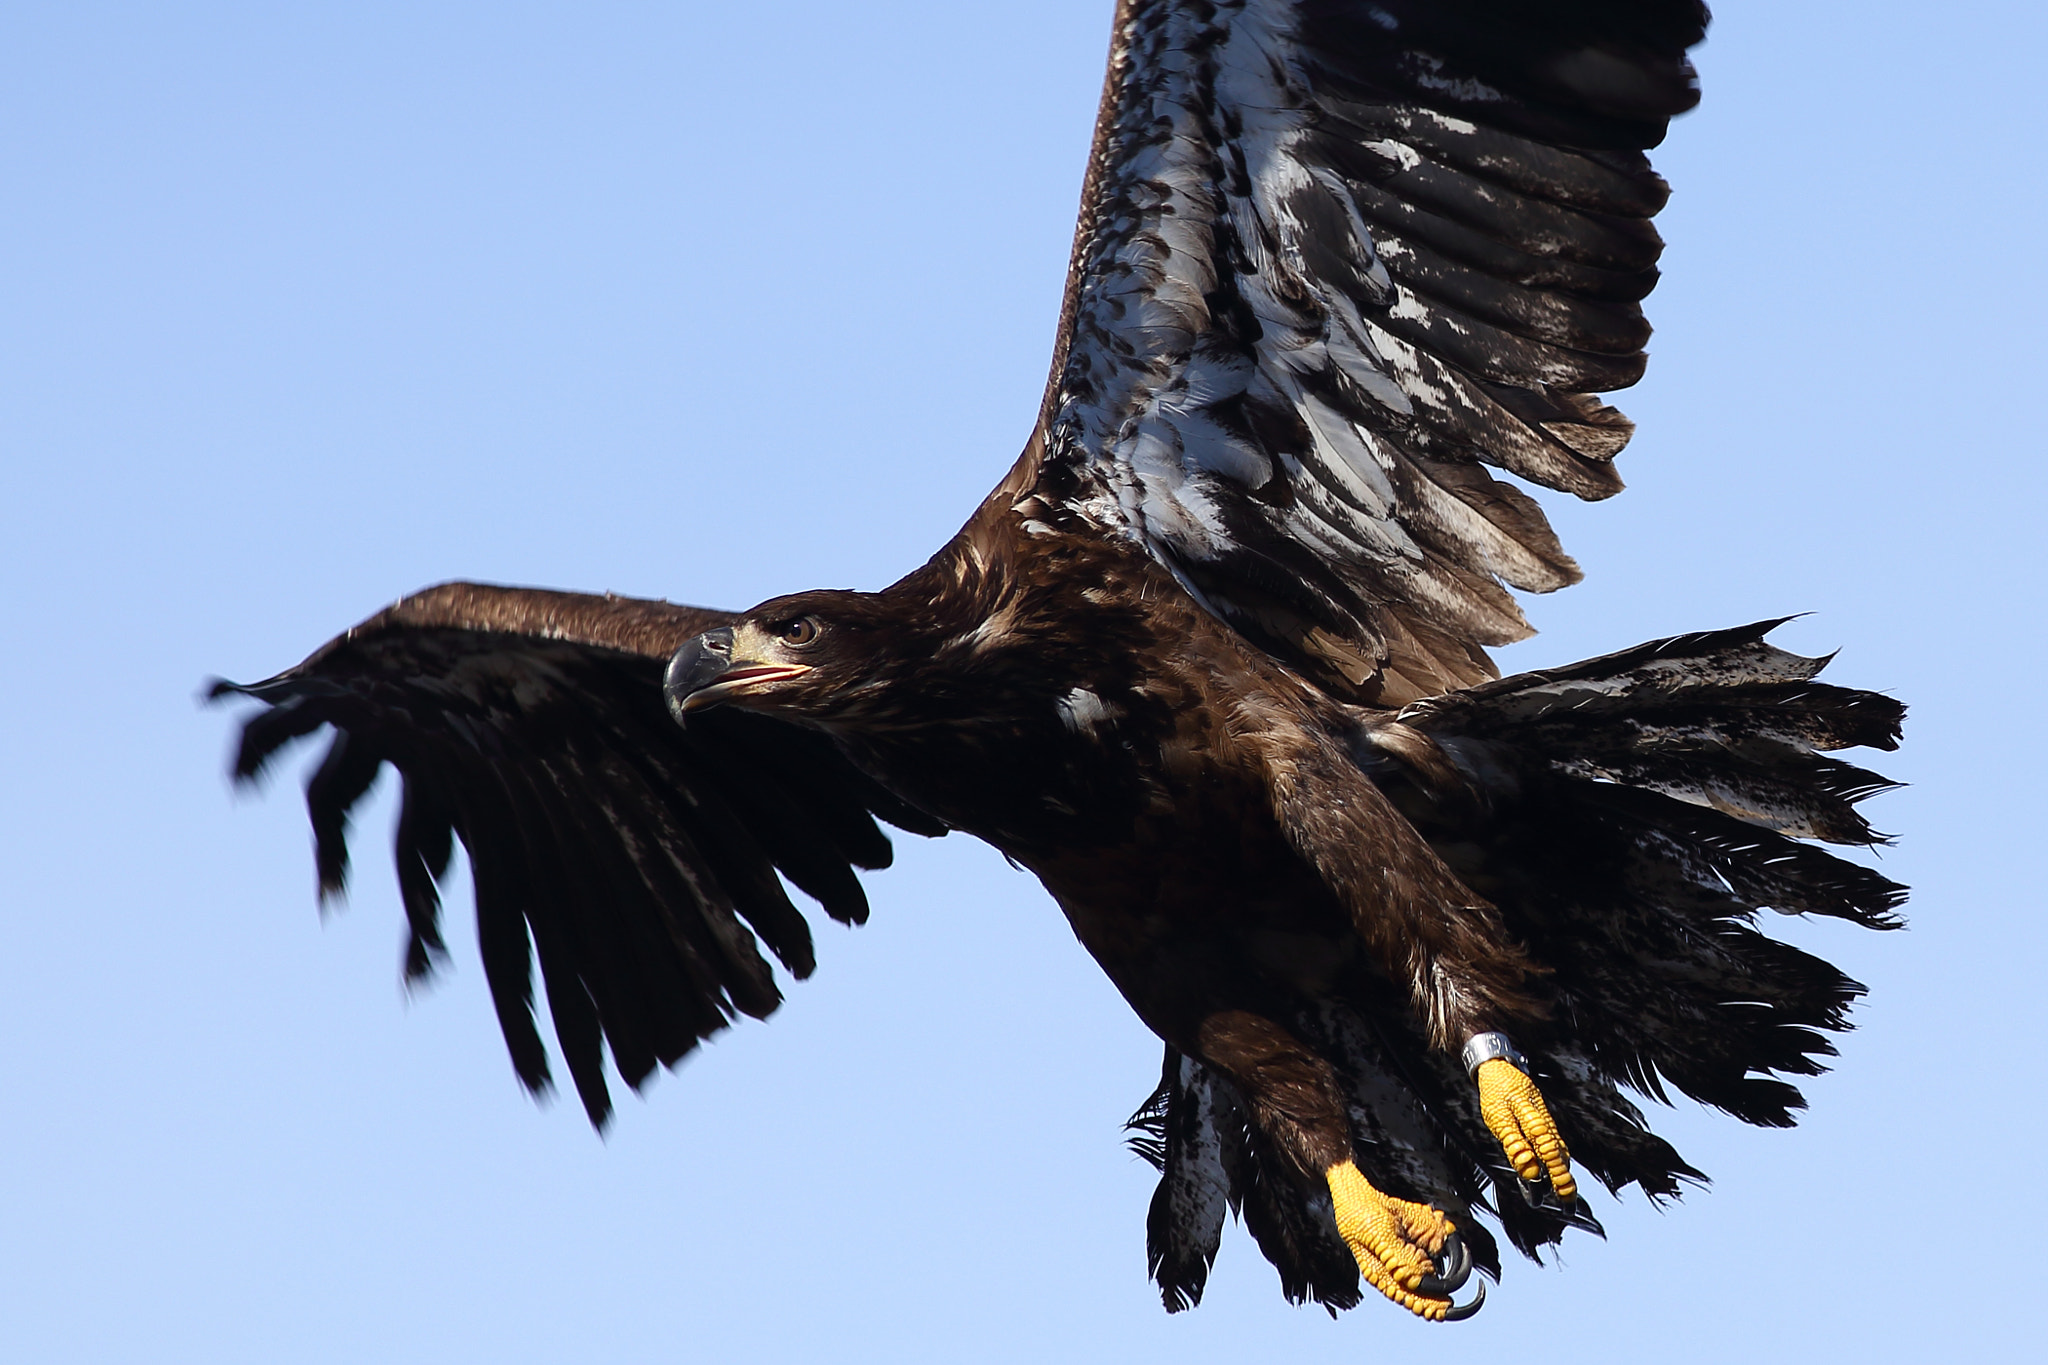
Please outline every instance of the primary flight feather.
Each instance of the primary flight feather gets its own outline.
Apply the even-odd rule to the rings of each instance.
[[[1663,1197],[1696,1175],[1626,1097],[1678,1090],[1756,1124],[1787,1124],[1860,985],[1755,927],[1763,908],[1889,927],[1904,889],[1810,842],[1874,843],[1855,803],[1887,784],[1830,751],[1896,745],[1898,703],[1814,680],[1823,663],[1774,649],[1763,625],[1665,639],[1568,668],[1499,679],[1484,650],[1529,633],[1509,588],[1549,592],[1579,576],[1533,499],[1493,471],[1590,500],[1612,495],[1630,423],[1596,396],[1640,377],[1665,187],[1643,154],[1698,97],[1687,55],[1708,17],[1693,0],[1125,0],[1119,4],[1049,386],[1022,456],[951,542],[883,592],[801,592],[737,613],[536,590],[449,583],[398,602],[266,683],[216,686],[265,703],[245,724],[234,773],[252,778],[283,745],[327,726],[335,735],[307,790],[323,890],[344,883],[347,812],[388,762],[404,779],[397,854],[414,977],[442,956],[437,885],[460,838],[472,863],[483,962],[516,1071],[536,1091],[552,1077],[535,1010],[543,997],[567,1071],[595,1124],[610,1114],[605,1061],[632,1087],[741,1015],[765,1016],[781,1001],[769,955],[799,979],[815,967],[810,931],[785,884],[849,923],[869,914],[857,873],[889,862],[878,820],[921,834],[971,833],[1039,876],[1087,949],[1166,1048],[1160,1084],[1132,1121],[1133,1144],[1162,1174],[1146,1223],[1150,1268],[1169,1309],[1198,1302],[1229,1211],[1240,1213],[1292,1297],[1347,1308],[1369,1288],[1428,1319],[1467,1317],[1484,1295],[1455,1299],[1474,1267],[1499,1275],[1495,1228],[1528,1253],[1594,1222],[1577,1175]]]

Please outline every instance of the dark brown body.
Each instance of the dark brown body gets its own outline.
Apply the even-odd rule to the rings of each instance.
[[[1361,717],[1248,644],[1195,603],[1162,567],[1127,542],[1063,532],[994,499],[932,562],[869,601],[919,638],[891,659],[869,659],[871,684],[895,666],[916,668],[916,686],[854,690],[789,713],[822,725],[857,765],[916,808],[989,842],[1042,879],[1086,947],[1144,1021],[1170,1045],[1231,1077],[1304,1177],[1350,1156],[1352,1140],[1336,1075],[1288,1023],[1332,999],[1396,1027],[1421,1017],[1439,1049],[1540,1012],[1522,988],[1528,971],[1485,902],[1461,884],[1358,766]],[[914,718],[867,699],[916,697]],[[762,615],[802,605],[802,598],[764,605]]]

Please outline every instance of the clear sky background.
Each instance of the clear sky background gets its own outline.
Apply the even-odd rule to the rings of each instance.
[[[0,914],[0,1357],[10,1361],[1359,1361],[1390,1350],[1543,1361],[2028,1358],[2042,1194],[2041,625],[2042,12],[2036,6],[1728,1],[1699,60],[1707,96],[1657,157],[1675,187],[1649,379],[1620,401],[1641,424],[1618,501],[1553,509],[1589,581],[1530,610],[1545,634],[1505,653],[1509,668],[1554,664],[1664,634],[1804,611],[1783,642],[1842,655],[1830,676],[1910,700],[1908,748],[1878,766],[1914,784],[1869,808],[1903,839],[1882,865],[1917,888],[1906,933],[1783,922],[1873,989],[1801,1128],[1768,1133],[1686,1107],[1651,1117],[1716,1184],[1666,1211],[1595,1196],[1610,1239],[1569,1241],[1560,1270],[1515,1263],[1478,1320],[1431,1328],[1375,1302],[1339,1320],[1289,1306],[1245,1233],[1229,1232],[1204,1306],[1169,1319],[1142,1276],[1150,1177],[1118,1130],[1155,1081],[1158,1053],[1032,881],[968,840],[902,840],[862,931],[820,923],[820,969],[774,1020],[730,1033],[592,1135],[573,1101],[536,1109],[512,1078],[474,959],[464,878],[449,889],[456,969],[436,990],[403,997],[386,794],[359,816],[354,902],[321,922],[293,763],[260,801],[228,794],[229,717],[193,703],[205,676],[263,677],[407,590],[457,576],[739,605],[805,586],[881,587],[941,544],[1020,448],[1039,397],[1106,41],[1109,0],[735,4],[65,4],[0,7]]]

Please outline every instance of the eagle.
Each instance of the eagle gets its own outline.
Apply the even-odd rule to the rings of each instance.
[[[1758,927],[1763,909],[1893,928],[1905,888],[1820,846],[1881,843],[1856,806],[1890,784],[1835,751],[1896,747],[1903,708],[1889,697],[1815,681],[1825,664],[1770,645],[1772,622],[1665,638],[1567,667],[1501,677],[1486,651],[1531,633],[1512,591],[1551,592],[1580,577],[1525,484],[1598,501],[1614,494],[1631,423],[1599,397],[1641,377],[1667,188],[1645,155],[1699,96],[1689,56],[1709,18],[1699,0],[1119,0],[1047,389],[1021,454],[951,541],[883,591],[805,590],[737,613],[606,595],[447,582],[398,601],[263,683],[215,683],[211,696],[249,698],[231,773],[247,782],[297,739],[332,734],[306,789],[322,895],[346,884],[349,812],[387,764],[403,782],[395,849],[412,982],[445,962],[439,889],[459,839],[471,864],[481,960],[516,1076],[538,1094],[555,1075],[538,1010],[593,1125],[612,1114],[608,1070],[635,1089],[743,1016],[767,1017],[817,960],[801,897],[847,925],[870,915],[859,873],[890,864],[886,826],[921,836],[972,835],[1039,877],[1079,941],[1165,1048],[1158,1084],[1130,1121],[1131,1145],[1160,1172],[1145,1224],[1149,1273],[1169,1311],[1199,1303],[1227,1219],[1241,1217],[1291,1299],[1349,1309],[1371,1292],[1431,1321],[1469,1317],[1501,1272],[1502,1241],[1533,1257],[1575,1228],[1599,1232],[1579,1180],[1666,1199],[1700,1174],[1648,1127],[1633,1098],[1678,1092],[1755,1125],[1790,1126],[1862,986]]]

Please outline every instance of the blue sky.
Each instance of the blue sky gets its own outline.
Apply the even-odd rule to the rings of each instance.
[[[1157,1052],[1032,882],[966,840],[903,840],[864,930],[821,924],[820,969],[770,1024],[744,1026],[633,1101],[601,1141],[572,1104],[530,1105],[505,1061],[467,937],[467,886],[450,890],[457,967],[436,990],[404,998],[384,799],[360,815],[353,904],[321,921],[291,772],[260,801],[228,794],[228,718],[193,704],[203,677],[267,675],[407,589],[459,576],[737,605],[809,585],[880,587],[935,549],[1010,462],[1037,406],[1106,38],[1108,0],[841,5],[73,4],[1,11],[0,592],[9,628],[0,678],[0,907],[0,1358],[79,1361],[1060,1359],[1357,1360],[1383,1348],[1516,1353],[1521,1365],[1638,1353],[1678,1361],[2019,1356],[2046,1107],[2030,1085],[2044,943],[2033,851],[2041,814],[2039,589],[2042,20],[2032,7],[1727,3],[1699,61],[1708,95],[1657,156],[1675,189],[1649,378],[1620,402],[1641,424],[1619,501],[1552,508],[1589,581],[1529,607],[1544,634],[1504,655],[1511,669],[1559,662],[1676,631],[1810,611],[1780,637],[1913,704],[1907,748],[1878,765],[1913,784],[1870,808],[1902,840],[1883,867],[1917,889],[1907,933],[1786,924],[1873,989],[1801,1128],[1764,1133],[1685,1107],[1652,1118],[1716,1184],[1669,1210],[1600,1202],[1610,1240],[1569,1242],[1562,1270],[1515,1264],[1478,1320],[1445,1330],[1373,1304],[1338,1321],[1286,1306],[1247,1236],[1230,1233],[1203,1308],[1168,1319],[1142,1278],[1148,1171],[1120,1147],[1118,1126],[1156,1079]]]

